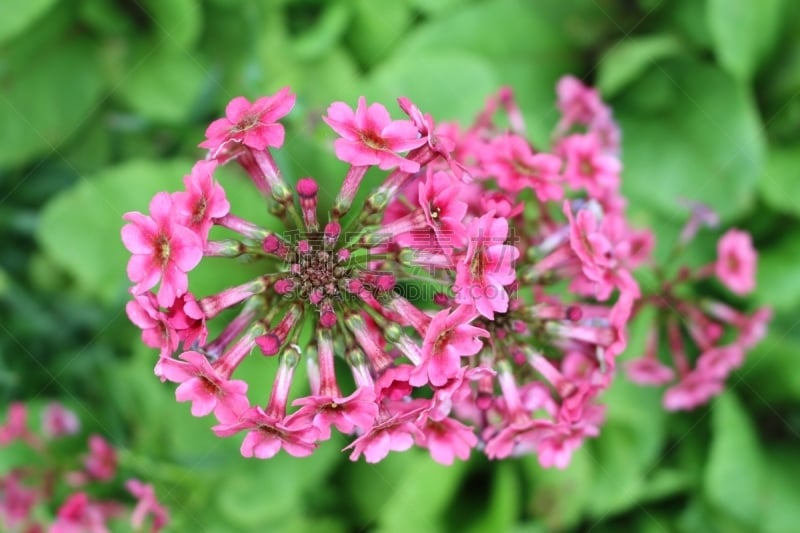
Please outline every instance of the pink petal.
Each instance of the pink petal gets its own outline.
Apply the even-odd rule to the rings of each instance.
[[[246,116],[252,107],[249,100],[239,95],[231,100],[226,107],[225,113],[227,118],[232,124],[236,124]]]
[[[148,224],[127,224],[121,230],[121,235],[123,243],[128,250],[134,254],[151,254],[153,251],[153,241],[155,240],[156,230],[155,225],[149,217],[146,217],[150,223]]]
[[[177,402],[192,401],[191,412],[194,417],[201,417],[209,414],[213,411],[217,404],[217,399],[215,395],[210,394],[204,379],[199,377],[195,377],[186,381],[177,387],[175,394]]]

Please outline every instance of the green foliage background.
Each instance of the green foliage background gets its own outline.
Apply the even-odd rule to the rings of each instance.
[[[796,531],[800,518],[800,331],[800,238],[800,4],[790,0],[205,0],[4,0],[0,5],[0,381],[0,413],[11,399],[59,399],[76,410],[89,430],[100,432],[123,449],[123,470],[153,482],[174,516],[170,531],[616,531]],[[619,382],[607,396],[608,420],[600,438],[584,446],[566,471],[543,471],[533,457],[493,464],[479,458],[445,469],[421,452],[395,454],[377,466],[349,462],[339,450],[346,441],[326,443],[311,459],[245,460],[238,455],[238,440],[213,437],[208,420],[196,420],[151,373],[155,354],[142,346],[124,314],[127,255],[118,237],[124,211],[145,210],[154,191],[179,189],[195,158],[205,127],[234,95],[257,97],[289,84],[298,95],[279,162],[290,179],[314,175],[328,192],[334,191],[346,168],[332,157],[332,135],[319,119],[332,100],[353,103],[362,94],[395,110],[394,98],[405,94],[438,119],[471,120],[488,94],[504,83],[514,87],[534,142],[545,147],[556,119],[554,82],[568,72],[596,84],[614,109],[623,129],[624,182],[634,222],[656,229],[660,254],[669,248],[687,214],[676,200],[684,197],[711,204],[726,224],[750,229],[761,252],[757,292],[744,306],[772,305],[777,314],[766,340],[753,351],[722,397],[695,412],[667,415],[660,410],[660,392]],[[226,183],[236,213],[264,220],[259,199],[231,171]],[[235,282],[224,267],[213,265],[193,274],[193,288],[202,295]],[[245,369],[266,401],[273,371],[255,362]],[[713,260],[716,233],[701,237],[691,259],[696,264]],[[643,333],[635,328],[627,358],[641,350]],[[4,451],[0,471],[16,461]]]

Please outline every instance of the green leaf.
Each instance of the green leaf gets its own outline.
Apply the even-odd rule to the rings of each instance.
[[[96,52],[90,41],[76,40],[41,54],[23,68],[4,79],[0,78],[3,88],[0,94],[0,112],[3,116],[3,127],[0,131],[0,166],[9,166],[21,164],[33,156],[58,149],[60,145],[83,125],[100,99],[104,85],[103,75],[97,67]]]
[[[797,504],[800,499],[800,486],[797,482],[800,477],[800,462],[795,448],[778,448],[774,446],[769,451],[766,460],[764,489],[760,499],[764,509],[761,522],[759,524],[760,530],[766,533],[785,533],[795,531],[800,520],[800,508]]]
[[[380,511],[379,522],[381,532],[405,532],[409,531],[422,532],[445,531],[442,520],[444,511],[449,504],[461,480],[466,472],[466,463],[457,461],[451,466],[444,466],[435,462],[426,454],[415,452],[413,460],[403,476],[396,485],[389,487],[391,497]]]
[[[708,22],[714,51],[719,62],[730,74],[743,81],[751,79],[764,58],[775,45],[779,36],[779,26],[781,19],[782,0],[763,0],[758,2],[751,0],[708,0],[707,5]]]
[[[190,47],[196,42],[202,28],[202,6],[198,0],[174,0],[167,2],[156,0],[142,0],[135,6],[142,11],[153,27],[158,43],[167,42],[186,48]]]
[[[4,0],[0,5],[0,43],[14,37],[29,28],[55,4],[57,0]]]
[[[201,62],[193,56],[193,52],[188,52],[174,45],[163,45],[152,51],[147,44],[135,57],[131,69],[116,93],[137,113],[144,117],[159,122],[180,124],[186,120],[192,110],[196,105],[202,91],[207,73]]]
[[[439,0],[435,2],[432,2],[428,0],[404,0],[408,5],[430,16],[445,16],[454,12],[454,11],[463,9],[463,5],[475,0]]]
[[[674,61],[653,70],[626,90],[616,113],[623,131],[624,192],[629,196],[632,205],[641,209],[654,207],[669,216],[685,215],[678,202],[682,198],[706,203],[716,210],[724,220],[746,211],[752,205],[757,179],[763,168],[765,140],[752,95],[724,73],[714,68],[696,62]],[[659,79],[661,85],[671,89],[671,105],[654,110],[642,109],[627,102],[629,95],[636,96],[639,88]]]
[[[787,311],[794,310],[800,302],[800,279],[797,275],[797,266],[800,261],[800,239],[790,237],[780,241],[774,246],[760,252],[757,268],[755,296],[762,303],[770,306],[777,311]]]
[[[403,55],[387,62],[378,67],[367,80],[365,91],[370,100],[391,104],[400,96],[405,96],[411,99],[423,112],[430,113],[438,120],[458,119],[469,121],[482,106],[486,96],[498,89],[499,83],[488,62],[474,56],[453,52],[441,52],[421,56]],[[451,89],[443,90],[446,86]]]
[[[534,69],[541,62],[558,62],[570,58],[571,46],[563,27],[552,23],[553,19],[549,15],[547,3],[533,3],[522,0],[499,0],[492,2],[482,2],[460,9],[448,17],[433,20],[421,26],[406,38],[401,49],[403,53],[417,57],[435,50],[453,50],[496,59],[506,59],[510,57],[527,58]]]
[[[408,36],[390,62],[399,61],[411,66],[432,57],[444,58],[449,53],[464,59],[450,66],[441,63],[439,70],[429,73],[420,69],[419,75],[432,75],[436,81],[413,80],[426,88],[426,98],[438,97],[444,104],[443,110],[421,107],[424,111],[432,113],[437,120],[458,118],[468,124],[482,107],[486,97],[504,85],[511,85],[526,121],[530,138],[538,146],[547,147],[552,129],[558,119],[555,104],[555,83],[562,74],[579,69],[573,32],[576,20],[575,13],[562,13],[563,3],[550,1],[530,2],[519,0],[499,0],[468,5],[449,16],[433,19],[421,25]],[[476,87],[460,68],[481,61],[486,73]],[[449,115],[445,111],[456,107],[464,110],[457,115]],[[401,69],[415,74],[413,67]],[[491,83],[492,87],[484,87],[484,80]]]
[[[654,66],[656,62],[663,58],[678,54],[682,51],[682,47],[678,39],[671,35],[665,34],[658,34],[639,37],[626,38],[618,42],[609,49],[601,59],[598,69],[597,86],[604,96],[608,98],[613,96],[646,71]]]
[[[763,512],[759,501],[762,485],[762,473],[763,461],[757,435],[748,415],[732,391],[728,391],[714,401],[712,408],[712,440],[707,464],[704,475],[704,494],[711,504],[745,524],[754,525],[759,523]]]
[[[641,387],[626,380],[617,379],[609,390],[602,397],[603,402],[608,405],[607,420],[598,439],[590,443],[596,468],[593,478],[592,496],[586,505],[593,516],[601,516],[629,509],[642,499],[648,473],[659,458],[665,439],[665,415],[661,405],[661,393],[658,389]]]
[[[490,498],[484,511],[477,520],[470,522],[465,531],[471,533],[481,533],[487,531],[510,531],[515,524],[519,513],[519,496],[521,489],[513,464],[508,461],[497,465],[493,470],[491,488],[489,492]]]
[[[330,50],[336,47],[347,30],[351,15],[351,7],[346,2],[331,2],[325,5],[321,14],[313,26],[293,40],[291,44],[291,49],[296,58],[303,60],[315,59],[325,55]]]
[[[376,2],[369,0],[355,0],[351,2],[354,8],[354,19],[353,24],[348,33],[349,39],[353,46],[355,56],[365,65],[370,67],[389,55],[401,42],[401,37],[408,29],[412,22],[411,12],[407,5],[402,2]]]
[[[235,530],[255,531],[272,529],[264,526],[282,527],[291,518],[302,514],[304,492],[314,493],[323,482],[324,478],[340,456],[338,449],[331,446],[333,442],[324,443],[311,457],[299,459],[288,455],[283,451],[269,460],[238,458],[234,461],[234,466],[227,468],[223,475],[217,503],[219,509]],[[272,488],[267,487],[270,479],[277,484]],[[232,437],[236,441],[240,441],[244,434]]]
[[[800,145],[790,147],[780,147],[770,146],[766,167],[759,181],[760,192],[766,203],[775,209],[784,212],[800,217],[800,204],[798,200],[800,196]]]
[[[593,494],[593,480],[596,473],[595,460],[586,443],[575,452],[567,468],[563,470],[552,468],[546,469],[540,466],[538,458],[532,455],[522,459],[528,476],[532,481],[533,490],[525,509],[527,513],[537,517],[546,525],[548,531],[561,531],[576,527],[584,517]],[[569,494],[568,499],[563,496]]]
[[[791,319],[785,328],[778,322],[770,325],[770,332],[757,348],[748,354],[740,374],[746,381],[747,386],[757,393],[760,398],[766,403],[780,403],[796,401],[800,400],[800,364],[798,364],[798,354],[800,354],[800,338],[787,333],[796,319],[794,313],[790,313]]]

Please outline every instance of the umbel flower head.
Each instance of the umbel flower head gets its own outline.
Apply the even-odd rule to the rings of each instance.
[[[593,91],[572,77],[558,84],[559,122],[550,149],[532,146],[525,138],[522,116],[508,87],[489,99],[470,127],[436,122],[405,97],[398,104],[408,118],[394,119],[382,104],[359,99],[354,109],[346,102],[333,102],[323,118],[337,136],[331,151],[347,166],[338,188],[329,176],[286,181],[273,153],[285,140],[279,120],[291,110],[296,97],[287,88],[251,103],[240,96],[229,104],[225,117],[212,123],[201,146],[210,150],[185,179],[186,191],[157,194],[149,215],[128,213],[121,237],[132,255],[128,270],[133,285],[127,312],[147,345],[159,350],[154,372],[163,381],[177,382],[176,400],[190,403],[193,416],[215,416],[214,432],[222,438],[242,433],[242,455],[267,459],[282,450],[294,456],[308,456],[335,431],[352,436],[350,458],[375,462],[416,445],[428,449],[433,459],[445,465],[478,449],[494,459],[534,452],[544,466],[564,467],[583,439],[598,435],[604,412],[597,398],[613,379],[617,357],[626,346],[626,326],[641,292],[630,270],[648,261],[650,235],[629,227],[620,190],[619,131],[608,108]],[[213,175],[218,166],[234,162],[242,168],[284,229],[276,230],[238,216]],[[192,294],[190,272],[199,262],[244,259],[264,266],[256,278],[209,295]],[[253,390],[240,364],[248,357],[277,359],[271,391]],[[367,171],[384,176],[359,205],[354,204]],[[494,116],[504,111],[511,128],[498,126]],[[208,325],[224,312],[227,320],[209,333]],[[742,259],[732,277],[741,286]]]

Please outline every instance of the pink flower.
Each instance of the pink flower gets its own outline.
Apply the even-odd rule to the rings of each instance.
[[[476,446],[478,440],[473,429],[452,418],[448,417],[435,420],[423,414],[418,424],[424,437],[424,441],[420,445],[428,448],[432,458],[437,462],[444,465],[451,465],[456,457],[463,461],[468,459],[472,448]]]
[[[190,347],[195,341],[201,345],[205,344],[208,333],[206,326],[206,315],[195,298],[189,291],[176,299],[173,305],[166,314],[168,326],[177,333],[178,338],[183,342],[184,347]]]
[[[574,217],[569,202],[564,202],[563,210],[570,224],[570,246],[581,261],[582,271],[587,278],[593,281],[603,281],[604,272],[613,266],[614,256],[612,246],[607,236],[602,232],[598,215],[590,208],[583,208],[578,210]]]
[[[591,134],[574,134],[562,140],[559,148],[565,159],[564,175],[572,188],[584,188],[592,198],[599,199],[605,198],[609,192],[617,190],[619,186],[621,166],[619,159],[612,155],[605,153],[598,138]]]
[[[130,280],[137,284],[132,288],[133,294],[141,294],[161,282],[157,296],[158,304],[163,307],[170,307],[176,298],[186,292],[188,287],[188,278],[186,273],[198,265],[203,255],[202,239],[192,230],[178,223],[174,203],[169,193],[162,192],[155,195],[150,204],[152,218],[137,212],[129,212],[122,217],[131,223],[122,228],[122,240],[128,250],[133,254],[128,263],[127,269]]]
[[[202,354],[194,351],[186,351],[179,356],[183,361],[170,358],[161,358],[161,372],[166,379],[180,384],[175,393],[178,402],[192,401],[191,411],[193,416],[201,417],[213,412],[220,422],[234,422],[249,406],[249,402],[246,396],[247,385],[244,381],[230,380],[214,368]]]
[[[406,172],[416,172],[420,168],[418,163],[402,157],[396,153],[419,147],[426,143],[426,138],[420,138],[418,130],[411,121],[405,120],[392,121],[387,109],[383,105],[376,103],[367,107],[365,98],[361,96],[358,102],[358,106],[355,112],[344,102],[335,102],[329,106],[327,115],[322,119],[341,137],[335,141],[335,150],[338,158],[355,166],[378,165],[380,169],[386,170],[397,167]]]
[[[655,358],[644,356],[627,362],[624,367],[627,377],[634,383],[642,385],[661,385],[669,382],[673,380],[675,375],[674,371],[669,367],[665,365]]]
[[[408,450],[414,445],[415,439],[424,438],[414,423],[414,419],[424,410],[429,402],[424,400],[416,400],[408,403],[402,402],[384,402],[384,406],[391,412],[389,416],[371,428],[345,448],[353,450],[349,457],[351,461],[356,461],[363,453],[368,463],[377,463],[384,459],[390,451],[402,452]]]
[[[456,277],[454,287],[456,303],[474,305],[478,313],[493,321],[495,312],[505,313],[508,309],[509,296],[504,287],[514,282],[516,278],[514,263],[519,257],[519,251],[515,246],[504,244],[509,234],[508,221],[503,218],[495,218],[492,212],[472,220],[467,228],[468,248],[464,257],[456,265]]]
[[[267,413],[261,406],[254,406],[241,415],[237,422],[217,425],[212,428],[216,435],[222,437],[229,436],[242,431],[248,431],[240,448],[241,456],[265,459],[274,457],[282,447],[288,454],[297,457],[305,457],[311,455],[317,446],[318,430],[310,425],[300,423],[296,420],[289,417],[280,418]]]
[[[418,191],[418,199],[428,225],[433,231],[439,244],[446,254],[452,253],[453,248],[463,245],[466,228],[462,222],[467,211],[467,204],[457,199],[461,190],[460,183],[454,180],[448,172],[429,172],[424,180],[420,185]]]
[[[290,92],[289,87],[285,87],[274,95],[260,98],[251,104],[246,98],[239,96],[230,101],[226,108],[226,117],[218,119],[211,123],[205,132],[207,140],[202,142],[199,146],[210,150],[213,158],[227,143],[238,143],[256,150],[264,150],[268,147],[282,147],[284,140],[284,127],[276,121],[289,113],[294,105],[296,96]]]
[[[753,247],[750,235],[743,231],[732,229],[725,233],[717,245],[718,256],[715,266],[715,273],[725,286],[736,294],[743,295],[752,291],[755,286],[755,274],[757,255]]]
[[[213,180],[213,174],[217,166],[217,160],[200,160],[193,167],[190,175],[186,176],[184,180],[186,191],[173,193],[173,201],[179,215],[178,220],[180,224],[187,227],[197,233],[205,243],[214,220],[223,217],[229,213],[230,207],[223,188]]]
[[[23,531],[18,526],[29,520],[39,497],[36,489],[27,487],[19,481],[23,474],[18,470],[14,470],[0,477],[0,527],[4,527],[11,531]]]
[[[17,440],[27,440],[31,435],[27,428],[27,408],[22,402],[14,402],[9,407],[6,424],[0,425],[0,446],[6,446]]]
[[[762,307],[757,310],[751,315],[747,316],[743,316],[739,324],[740,337],[738,341],[745,350],[753,347],[760,342],[766,333],[768,324],[772,317],[772,310],[768,307]]]
[[[141,531],[146,519],[148,515],[152,515],[151,533],[156,533],[162,530],[169,521],[169,515],[166,509],[157,501],[154,489],[151,484],[146,484],[136,479],[130,479],[125,484],[126,488],[137,500],[136,506],[131,514],[131,526],[137,531]]]
[[[565,76],[559,79],[556,87],[558,108],[562,114],[561,124],[564,129],[576,124],[589,124],[602,110],[604,105],[596,89],[588,87],[577,78],[573,76]]]
[[[559,469],[565,469],[570,463],[573,452],[582,444],[585,435],[578,429],[574,426],[562,425],[553,426],[552,430],[542,435],[537,444],[536,449],[540,465],[544,468],[550,468],[554,466]]]
[[[488,174],[495,177],[501,190],[517,193],[527,187],[532,187],[540,201],[557,200],[563,196],[563,190],[560,184],[563,180],[560,174],[561,160],[555,155],[544,153],[538,153],[534,154],[527,140],[517,135],[510,134],[496,139],[480,153],[481,161]]]
[[[474,316],[473,310],[468,306],[460,306],[454,310],[445,309],[438,312],[433,318],[426,332],[422,347],[422,362],[411,374],[409,382],[414,386],[421,386],[428,382],[435,387],[443,386],[450,379],[457,375],[461,364],[461,357],[467,357],[478,353],[483,346],[483,342],[478,338],[489,335],[486,330],[468,324]]]
[[[88,445],[90,454],[85,460],[84,467],[87,474],[94,479],[106,481],[112,479],[116,473],[117,463],[117,457],[116,450],[101,436],[94,434],[89,437]]]
[[[44,434],[52,438],[67,435],[72,435],[76,433],[80,430],[80,424],[76,414],[62,405],[56,402],[51,402],[45,409],[43,413],[42,424]]]
[[[702,353],[697,359],[695,372],[700,373],[711,380],[722,380],[726,379],[730,372],[741,366],[744,360],[745,353],[743,347],[737,344],[714,347]]]
[[[521,450],[534,450],[540,441],[552,432],[556,426],[550,420],[542,419],[534,419],[518,416],[489,439],[486,445],[485,452],[489,459],[502,459],[519,454]]]
[[[302,425],[310,425],[319,430],[319,439],[326,440],[330,438],[332,425],[343,434],[350,434],[357,428],[363,431],[372,426],[378,414],[378,406],[375,402],[375,393],[372,389],[361,387],[347,397],[311,396],[300,398],[294,401],[292,405],[303,406],[291,416],[293,420]]]
[[[450,163],[450,167],[458,178],[461,174],[461,170],[457,164],[453,164],[451,158],[450,153],[455,147],[455,142],[448,137],[440,134],[436,134],[436,129],[431,115],[422,113],[419,108],[415,105],[406,97],[399,97],[398,102],[400,107],[409,117],[427,143],[431,151],[438,154]]]
[[[126,304],[126,313],[131,322],[142,330],[141,337],[143,343],[148,347],[160,349],[162,357],[168,357],[177,350],[180,340],[177,332],[169,323],[168,316],[159,309],[156,296],[149,291],[142,294],[134,296],[134,300],[130,301]]]
[[[69,496],[58,510],[55,522],[50,526],[49,533],[108,533],[107,521],[110,516],[117,513],[110,512],[100,503],[91,501],[85,492],[78,492]]]
[[[723,382],[706,375],[704,373],[695,371],[688,374],[677,384],[667,389],[663,401],[664,408],[669,411],[684,410],[690,410],[705,403],[710,399],[717,395],[723,390],[724,386]]]

